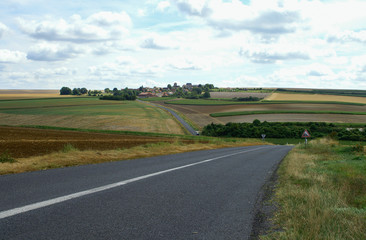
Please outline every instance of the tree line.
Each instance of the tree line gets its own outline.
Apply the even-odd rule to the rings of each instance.
[[[330,137],[341,140],[366,141],[366,125],[362,128],[355,128],[336,125],[332,123],[314,122],[287,122],[283,123],[279,122],[261,122],[257,119],[250,123],[238,123],[216,124],[212,123],[204,127],[201,134],[206,136],[223,137],[253,138],[260,138],[263,133],[269,138],[300,138],[306,128],[312,137],[316,138],[329,136]]]
[[[112,91],[105,89],[105,92],[113,93],[113,95],[109,95],[101,96],[100,99],[103,100],[136,100],[137,96],[139,93],[139,91],[133,90],[126,88],[122,90],[118,90],[117,88],[114,88]]]

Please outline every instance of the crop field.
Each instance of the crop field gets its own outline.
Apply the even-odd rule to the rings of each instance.
[[[270,93],[265,93],[247,92],[210,92],[211,98],[224,98],[228,99],[237,98],[243,98],[250,97],[264,98],[270,95]]]
[[[266,99],[266,100],[275,101],[322,101],[339,102],[360,103],[366,104],[366,97],[361,97],[341,96],[333,95],[313,94],[297,94],[277,93],[273,93],[273,94]]]
[[[181,127],[171,115],[161,109],[136,101],[104,101],[97,98],[89,97],[77,97],[75,98],[37,99],[11,100],[4,100],[0,101],[0,125],[10,125],[14,126],[21,125],[36,125],[90,129],[117,130],[165,133],[184,134]]]
[[[13,157],[18,158],[22,158],[47,154],[62,150],[69,144],[80,150],[105,150],[129,148],[146,144],[160,142],[173,142],[174,138],[153,137],[145,136],[140,136],[124,134],[117,134],[95,133],[57,130],[13,127],[0,126],[0,152],[6,151]]]
[[[51,98],[60,97],[60,91],[58,90],[0,90],[0,100],[11,99],[20,99],[39,98]],[[69,95],[67,96],[61,96],[64,97],[69,97]]]
[[[218,123],[225,124],[229,122],[251,122],[255,119],[259,119],[260,121],[279,122],[326,122],[349,123],[362,123],[366,122],[366,115],[329,114],[325,114],[325,112],[344,113],[353,114],[359,112],[363,114],[366,113],[366,106],[362,104],[344,104],[319,102],[315,103],[304,102],[296,103],[291,102],[287,103],[283,102],[281,103],[273,103],[249,104],[251,103],[236,105],[185,105],[167,104],[167,106],[181,112],[201,127],[211,123]],[[257,112],[262,111],[271,112],[271,114],[259,114],[241,116],[219,117],[213,117],[209,114],[218,113],[243,112]],[[276,112],[282,112],[294,112],[290,114],[276,114]],[[300,111],[307,112],[307,114],[294,113]],[[158,103],[164,105],[163,101]],[[322,114],[315,114],[317,113],[324,113]]]

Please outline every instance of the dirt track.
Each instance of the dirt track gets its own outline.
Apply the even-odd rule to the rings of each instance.
[[[17,158],[22,157],[26,157],[40,155],[62,150],[66,144],[71,144],[75,147],[81,150],[87,150],[91,149],[96,150],[109,150],[121,148],[128,148],[149,143],[164,142],[173,142],[175,139],[167,138],[149,137],[143,136],[96,133],[91,133],[70,131],[52,130],[46,130],[29,128],[7,127],[0,127],[0,154],[6,151],[13,157]]]

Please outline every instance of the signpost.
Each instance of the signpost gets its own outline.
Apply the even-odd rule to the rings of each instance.
[[[266,134],[261,134],[262,140],[263,142],[266,136]]]
[[[304,133],[302,134],[302,138],[305,138],[305,147],[307,144],[307,138],[310,137],[311,137],[311,136],[307,130],[305,129]]]

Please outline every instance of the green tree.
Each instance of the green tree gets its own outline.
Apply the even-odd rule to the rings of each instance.
[[[209,91],[205,91],[203,95],[203,98],[207,98],[206,99],[211,97],[210,94],[210,92]]]
[[[71,95],[72,91],[70,88],[66,87],[62,87],[60,90],[60,95]]]
[[[85,94],[89,91],[85,88],[86,87],[82,88],[81,87],[80,92],[81,94]]]

